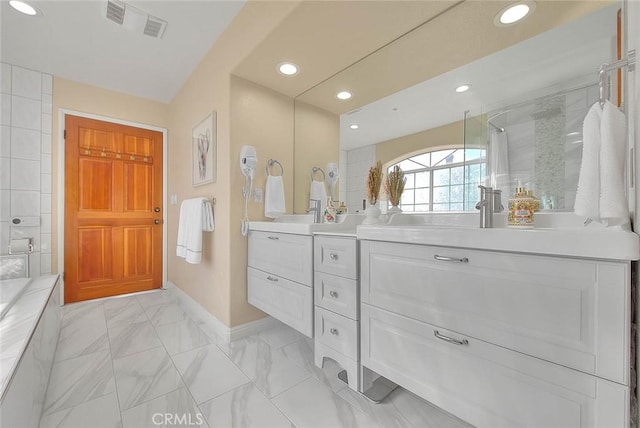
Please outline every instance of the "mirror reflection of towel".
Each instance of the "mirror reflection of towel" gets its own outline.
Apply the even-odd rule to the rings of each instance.
[[[276,218],[284,214],[286,210],[285,205],[285,197],[283,180],[282,176],[276,176],[268,175],[265,188],[265,216],[271,218]]]
[[[321,210],[321,215],[323,214],[326,208],[327,202],[327,195],[325,183],[321,181],[312,180],[310,188],[310,200],[320,200]],[[310,208],[312,206],[310,201]]]

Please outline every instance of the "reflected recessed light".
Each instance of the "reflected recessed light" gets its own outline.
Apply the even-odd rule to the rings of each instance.
[[[290,76],[297,74],[299,70],[298,66],[292,63],[287,62],[279,64],[278,69],[280,73],[285,75]]]
[[[352,94],[350,92],[346,91],[342,91],[338,93],[337,92],[336,97],[341,100],[346,100],[351,98],[352,96]]]
[[[459,93],[465,92],[469,90],[471,86],[470,84],[464,84],[459,86],[454,90]]]
[[[350,126],[351,127],[349,128],[354,130],[359,128],[359,125],[355,124],[351,124]]]
[[[498,26],[508,26],[517,23],[523,19],[535,9],[535,1],[521,1],[510,5],[500,11],[494,19],[494,24]]]
[[[22,13],[28,15],[32,16],[37,14],[37,10],[26,2],[18,0],[10,0],[9,3],[13,8]]]

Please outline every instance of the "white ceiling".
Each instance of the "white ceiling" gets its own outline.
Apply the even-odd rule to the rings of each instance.
[[[166,103],[170,102],[218,37],[222,33],[244,4],[244,0],[217,1],[153,1],[149,0],[125,1],[129,4],[168,22],[164,36],[159,39],[131,32],[105,18],[106,0],[36,1],[29,2],[41,11],[41,15],[30,17],[19,13],[9,6],[7,1],[0,2],[1,43],[0,56],[1,61],[51,74],[56,76]]]
[[[598,65],[610,61],[615,39],[616,13],[619,5],[614,4],[601,10],[508,48],[366,105],[355,111],[341,115],[340,126],[340,148],[347,150],[396,138],[461,120],[466,109],[472,115],[483,113],[518,102],[598,80]],[[459,94],[453,90],[462,83],[472,83],[471,91]],[[356,131],[348,127],[354,123],[360,125]]]

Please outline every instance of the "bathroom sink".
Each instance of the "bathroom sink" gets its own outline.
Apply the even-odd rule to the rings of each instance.
[[[272,221],[257,221],[249,223],[249,229],[261,231],[311,235],[315,233],[355,233],[356,227],[364,220],[364,215],[358,214],[352,214],[338,215],[336,223],[313,223],[313,215],[301,214],[286,214]]]
[[[498,227],[490,228],[481,228],[477,226],[469,226],[466,219],[460,223],[440,224],[434,219],[420,222],[418,218],[398,220],[394,225],[393,220],[389,224],[369,225],[360,225],[357,229],[357,239],[397,242],[439,246],[455,247],[538,254],[618,260],[640,260],[640,239],[638,235],[628,230],[607,228],[595,222],[584,227],[583,219],[570,213],[561,213],[560,218],[554,214],[550,216],[539,215],[536,221],[537,227],[533,229],[516,230],[506,227],[506,218],[493,222]],[[478,220],[476,213],[471,219]]]

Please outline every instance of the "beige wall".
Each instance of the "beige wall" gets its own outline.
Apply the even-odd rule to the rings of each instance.
[[[231,140],[233,144],[231,162],[232,171],[239,171],[238,161],[242,145],[250,145],[256,148],[258,162],[253,187],[262,189],[264,194],[266,178],[266,162],[271,158],[278,160],[282,165],[284,170],[285,200],[287,211],[292,212],[293,196],[293,135],[294,121],[293,99],[251,82],[235,76],[231,78]],[[241,235],[241,220],[244,215],[244,203],[241,190],[244,183],[244,177],[240,175],[240,180],[231,185],[231,202],[232,212],[230,224],[231,239],[230,243],[231,265],[231,325],[238,325],[266,316],[247,303],[247,238]],[[260,220],[264,219],[264,203],[255,203],[252,195],[249,204],[249,219]],[[274,174],[279,174],[279,169],[274,166]]]
[[[214,232],[205,234],[203,262],[198,265],[191,265],[176,257],[172,244],[176,240],[179,205],[169,205],[168,216],[169,265],[168,269],[169,279],[226,325],[231,326],[261,317],[261,313],[249,306],[241,297],[246,289],[246,241],[239,233],[243,206],[241,192],[243,178],[238,166],[239,151],[241,146],[250,142],[232,138],[232,130],[240,127],[255,128],[252,132],[259,132],[255,117],[235,120],[232,115],[232,106],[235,102],[232,96],[232,74],[234,69],[274,27],[298,5],[296,1],[283,2],[248,2],[212,47],[169,106],[169,176],[168,195],[177,195],[178,201],[197,196],[214,197],[218,200],[215,209],[216,228]],[[195,188],[191,186],[190,136],[192,127],[213,110],[217,112],[217,182]],[[268,155],[265,151],[258,154],[262,168]],[[244,86],[239,83],[234,89],[240,89]],[[255,100],[262,100],[261,96],[256,95]],[[243,88],[239,93],[246,93]]]
[[[305,213],[309,206],[309,195],[311,180],[310,175],[312,167],[317,166],[327,173],[327,163],[339,163],[339,116],[330,112],[300,101],[295,101],[295,202],[294,213]],[[336,199],[339,194],[339,186],[336,186]],[[327,186],[327,193],[330,191]]]
[[[168,123],[168,105],[161,103],[72,81],[54,77],[53,86],[53,100],[52,169],[53,176],[52,211],[52,260],[51,264],[53,274],[58,271],[58,247],[57,220],[58,216],[57,207],[59,195],[58,186],[58,163],[60,110],[62,109],[102,116],[109,118],[166,128]]]
[[[464,121],[459,121],[450,124],[409,135],[390,140],[377,144],[375,148],[376,159],[382,162],[383,165],[394,163],[402,159],[409,157],[413,154],[426,151],[427,148],[446,148],[452,146],[459,146],[463,144],[464,132]]]

